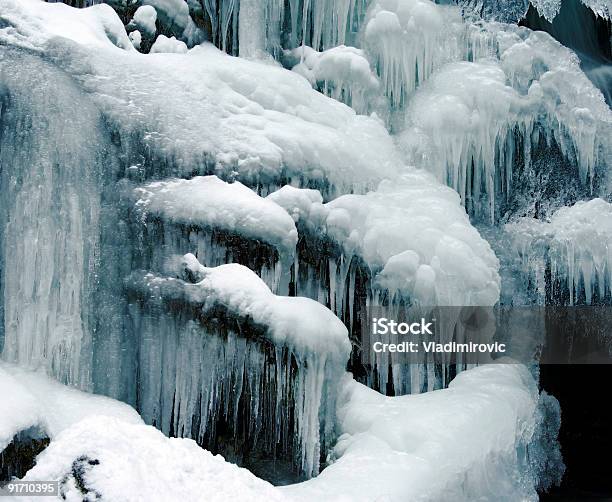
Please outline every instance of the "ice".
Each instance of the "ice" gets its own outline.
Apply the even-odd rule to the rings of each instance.
[[[523,273],[538,295],[541,303],[547,300],[555,304],[591,304],[602,302],[612,294],[612,204],[598,198],[587,202],[581,201],[570,207],[563,207],[557,210],[548,221],[537,220],[530,218],[521,218],[504,226],[512,240],[514,249],[521,259]],[[547,279],[543,274],[543,270],[550,270],[551,278]]]
[[[79,421],[91,416],[104,415],[116,418],[130,424],[141,424],[142,420],[133,408],[123,403],[101,396],[92,395],[63,385],[41,373],[29,371],[12,364],[0,363],[0,390],[2,397],[2,408],[0,414],[0,452],[7,446],[16,434],[34,427],[41,433],[53,439],[63,431]]]
[[[281,488],[282,492],[298,500],[338,500],[365,501],[378,500],[382,495],[391,502],[410,500],[436,501],[441,500],[538,500],[532,481],[533,474],[529,461],[529,446],[536,432],[538,395],[536,383],[523,365],[498,364],[479,367],[463,372],[445,389],[412,396],[386,397],[346,377],[339,406],[340,437],[331,455],[331,464],[316,478],[302,483]]]
[[[324,204],[319,192],[287,186],[267,196],[287,210],[296,221],[301,240],[298,244],[297,294],[307,296],[327,305],[342,319],[359,346],[369,351],[370,343],[369,327],[360,322],[360,317],[366,308],[377,308],[381,318],[397,319],[409,307],[494,305],[499,297],[500,279],[498,273],[498,261],[488,244],[471,225],[456,192],[438,184],[431,175],[423,171],[411,170],[410,174],[380,184],[377,190],[361,195],[345,195]],[[432,374],[425,378],[427,358],[423,358],[424,372],[414,371],[399,362],[394,354],[378,353],[373,355],[373,363],[368,369],[367,384],[385,391],[389,382],[396,394],[417,393],[441,385]],[[448,319],[443,335],[448,342],[455,336],[457,319]],[[443,380],[448,374],[448,368],[442,368]],[[391,366],[393,379],[388,376]]]
[[[439,6],[428,0],[403,0],[399,1],[375,0],[369,8],[363,35],[365,49],[380,77],[386,94],[395,108],[405,105],[411,93],[430,76],[432,72],[445,62],[457,59],[462,55],[462,37],[464,26],[459,9],[451,6]]]
[[[163,432],[193,438],[213,448],[218,447],[215,429],[225,423],[233,433],[236,460],[241,462],[243,453],[264,451],[271,456],[289,456],[301,474],[308,477],[318,474],[320,455],[326,451],[334,437],[335,383],[342,374],[351,349],[346,328],[329,310],[311,299],[274,296],[260,278],[243,265],[231,264],[210,268],[203,267],[193,255],[185,255],[179,275],[187,280],[160,277],[149,273],[133,273],[127,285],[133,293],[131,313],[134,332],[139,341],[139,409],[146,421],[159,427]]]
[[[194,22],[189,13],[189,6],[185,0],[143,0],[139,3],[144,6],[151,6],[156,10],[158,23],[176,37],[190,46],[192,46],[206,39],[204,35]]]
[[[474,26],[470,35],[471,54],[474,60],[449,64],[436,72],[428,82],[418,89],[408,107],[405,129],[398,140],[409,161],[433,171],[439,179],[456,189],[471,214],[493,221],[505,212],[504,205],[519,177],[530,175],[532,152],[555,145],[566,159],[577,166],[579,182],[590,191],[602,190],[595,181],[610,163],[612,114],[601,93],[582,72],[575,54],[544,33],[500,24],[485,24],[478,28]],[[490,57],[499,52],[499,60]]]
[[[194,48],[187,54],[140,54],[135,51],[90,50],[55,38],[54,47],[62,56],[53,60],[80,82],[103,112],[112,131],[120,137],[126,168],[139,164],[145,176],[163,177],[192,174],[215,174],[227,178],[233,177],[266,193],[281,186],[277,180],[317,186],[330,194],[348,191],[363,191],[396,172],[400,163],[391,138],[380,120],[355,114],[353,110],[318,93],[301,77],[267,62],[249,61],[228,56],[207,44]],[[23,7],[34,10],[34,0],[16,3],[11,0],[2,0],[10,9],[3,9],[3,17],[12,26],[1,30],[0,39],[45,50],[46,29],[37,23],[34,37],[33,17]],[[58,4],[48,4],[39,14],[52,10]],[[69,10],[64,17],[79,23]]]
[[[372,71],[363,51],[355,48],[342,45],[322,52],[316,51],[310,47],[302,46],[286,52],[286,58],[298,62],[292,65],[292,70],[302,75],[316,88],[325,94],[352,107],[357,113],[364,114],[371,112],[377,105],[377,100],[380,94],[380,85],[379,81]]]
[[[144,32],[150,36],[154,35],[156,32],[156,27],[157,13],[154,7],[149,5],[143,5],[138,7],[134,15],[131,23],[133,23],[137,29]]]
[[[141,48],[142,40],[142,36],[140,32],[141,31],[136,30],[134,31],[133,31],[129,34],[129,38],[132,43],[135,49],[139,50]]]
[[[561,0],[530,0],[530,3],[537,9],[538,13],[548,21],[552,23],[554,19],[560,11],[561,7]]]
[[[178,40],[173,36],[169,38],[162,34],[160,34],[155,41],[150,50],[150,53],[172,53],[183,54],[188,51],[187,45],[183,41]]]
[[[227,183],[214,176],[193,177],[191,180],[178,179],[154,182],[135,189],[136,207],[143,219],[151,217],[181,225],[214,228],[268,243],[278,249],[280,255],[292,263],[297,242],[297,232],[293,219],[280,207],[269,199],[263,198],[239,182]]]
[[[266,46],[266,24],[265,20],[266,8],[266,3],[258,0],[241,0],[239,3],[240,12],[239,19],[239,53],[240,57],[260,57],[265,54]]]
[[[81,421],[59,434],[38,458],[37,463],[27,474],[23,480],[60,480],[60,490],[66,500],[80,500],[84,497],[107,500],[140,501],[196,500],[219,501],[235,500],[264,501],[281,501],[286,499],[278,490],[268,483],[256,477],[248,471],[227,462],[222,458],[202,449],[192,440],[166,437],[153,427],[128,422],[110,416],[96,416]]]

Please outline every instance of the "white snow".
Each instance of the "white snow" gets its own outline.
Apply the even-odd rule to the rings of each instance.
[[[530,0],[530,3],[537,9],[538,13],[548,21],[552,23],[554,19],[560,11],[561,7],[561,0]]]
[[[30,48],[39,48],[54,37],[64,37],[86,46],[93,47],[100,50],[114,51],[118,48],[128,51],[134,50],[124,27],[116,12],[109,5],[103,4],[96,5],[83,9],[76,9],[61,3],[48,3],[35,0],[3,0],[0,4],[0,17],[12,26],[6,27],[1,30],[0,38],[6,39],[10,42]]]
[[[343,195],[323,205],[321,195],[314,191],[286,186],[267,197],[283,207],[297,220],[303,220],[308,227],[325,235],[342,246],[347,264],[353,255],[361,257],[371,269],[375,289],[388,289],[423,305],[494,305],[499,297],[498,261],[488,244],[471,225],[456,193],[451,189],[441,186],[426,172],[414,170],[392,181],[382,181],[377,190],[361,195]],[[338,296],[344,289],[344,282],[340,282]]]
[[[368,113],[376,102],[380,88],[380,84],[377,78],[373,73],[363,51],[359,49],[342,45],[322,52],[318,52],[307,46],[302,46],[287,52],[293,58],[299,61],[292,69],[306,78],[313,86],[332,98],[345,103],[353,108],[358,113]]]
[[[28,371],[14,365],[1,362],[0,367],[0,394],[2,398],[2,406],[0,410],[0,452],[4,449],[17,433],[35,427],[52,439],[69,427],[87,417],[99,415],[109,415],[130,424],[141,424],[142,420],[133,408],[126,404],[106,397],[91,394],[63,385],[41,373]]]
[[[130,40],[135,49],[139,50],[141,46],[142,40],[142,34],[137,30],[130,32],[129,37]]]
[[[544,32],[533,32],[525,28],[495,23],[484,23],[470,28],[469,46],[474,62],[460,62],[449,64],[433,74],[431,79],[418,89],[408,106],[405,129],[398,140],[409,162],[433,171],[439,179],[457,190],[471,213],[494,220],[496,207],[495,194],[500,193],[506,196],[512,191],[515,163],[521,145],[525,168],[529,167],[532,151],[536,149],[541,138],[558,144],[564,156],[577,165],[582,183],[593,186],[596,169],[608,164],[612,150],[612,112],[605,102],[603,96],[581,70],[577,56]],[[492,57],[499,52],[499,59]]]
[[[332,462],[317,478],[298,484],[280,488],[282,492],[298,500],[309,501],[313,500],[362,502],[378,500],[393,502],[412,500],[436,502],[442,500],[538,500],[526,464],[525,448],[534,433],[538,398],[537,386],[525,366],[515,364],[498,364],[482,366],[463,372],[454,379],[447,389],[400,397],[386,397],[346,377],[338,413],[341,435],[331,455]]]
[[[160,34],[155,41],[151,48],[150,53],[172,53],[183,54],[188,51],[187,45],[183,41],[178,40],[173,36],[169,38],[162,34]]]
[[[353,110],[318,93],[300,76],[271,64],[229,57],[208,44],[196,47],[185,54],[143,54],[105,50],[97,44],[95,51],[86,52],[73,47],[55,62],[79,80],[101,108],[113,128],[120,133],[126,153],[145,149],[157,164],[172,160],[173,168],[167,175],[191,173],[227,175],[234,172],[243,183],[263,185],[263,190],[279,187],[276,181],[281,175],[301,183],[309,182],[326,187],[329,192],[362,191],[396,172],[400,163],[392,141],[382,122],[374,118],[357,115]],[[36,1],[0,0],[2,18],[10,25],[0,30],[0,39],[44,51],[53,19],[59,15],[75,31],[84,30],[78,10],[47,3],[40,10]],[[126,34],[125,41],[133,48]]]
[[[563,207],[557,210],[548,221],[538,220],[530,218],[521,218],[515,222],[505,225],[504,229],[510,235],[514,250],[521,259],[522,271],[527,278],[531,278],[541,299],[543,299],[546,291],[544,271],[549,265],[553,282],[560,281],[569,294],[569,302],[571,306],[580,299],[591,305],[595,291],[601,300],[612,292],[612,204],[601,199],[597,198],[587,202],[581,201],[570,207]]]
[[[327,354],[337,359],[346,361],[351,348],[346,328],[326,307],[308,298],[275,296],[260,278],[248,268],[238,264],[227,264],[212,268],[203,267],[192,254],[187,254],[184,258],[182,267],[197,278],[197,283],[193,284],[177,279],[157,277],[151,274],[134,278],[133,286],[139,289],[154,291],[162,297],[180,299],[188,305],[200,306],[205,311],[217,305],[222,305],[235,315],[245,318],[251,318],[254,322],[267,328],[266,334],[273,343],[291,348],[301,353]]]
[[[239,182],[227,183],[214,176],[205,176],[189,179],[176,179],[154,182],[135,189],[136,207],[142,213],[143,221],[148,216],[158,217],[165,221],[188,226],[192,225],[204,228],[213,228],[241,235],[251,239],[268,243],[276,248],[281,256],[292,263],[298,237],[294,222],[284,210],[270,200],[259,196],[250,189]]]
[[[173,500],[200,500],[224,502],[232,500],[267,501],[281,501],[287,499],[270,484],[256,477],[247,470],[227,462],[219,455],[214,455],[198,446],[195,441],[189,439],[169,438],[153,427],[102,415],[81,421],[60,433],[39,456],[36,464],[23,479],[28,480],[60,480],[60,489],[67,500],[80,500],[85,496],[76,483],[93,495],[104,500],[119,500],[127,502],[148,501],[162,502]],[[81,469],[79,482],[75,478],[75,469]]]
[[[140,5],[134,14],[132,21],[139,30],[145,33],[150,36],[154,35],[156,32],[156,27],[157,13],[154,7],[150,5]]]

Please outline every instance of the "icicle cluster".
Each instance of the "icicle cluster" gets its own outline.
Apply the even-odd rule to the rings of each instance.
[[[202,267],[192,255],[186,255],[182,275],[196,283],[146,274],[133,273],[127,284],[134,297],[130,311],[139,349],[139,409],[147,422],[157,425],[166,433],[195,438],[211,447],[216,448],[217,427],[224,423],[231,432],[237,451],[263,451],[271,456],[290,455],[302,474],[308,477],[318,474],[320,456],[332,439],[336,396],[333,383],[343,372],[350,349],[346,329],[330,312],[315,302],[306,299],[277,297],[248,269],[239,265],[226,265],[211,269]]]
[[[571,207],[564,207],[555,212],[549,222],[527,218],[520,218],[517,222],[505,225],[505,230],[509,233],[515,250],[521,259],[522,269],[525,279],[537,293],[540,303],[564,304],[571,305],[579,304],[610,303],[612,293],[612,204],[601,199],[594,199],[587,202],[579,202]]]
[[[496,219],[498,208],[497,198],[507,199],[517,178],[529,171],[532,153],[538,149],[556,146],[565,158],[577,166],[580,182],[591,190],[598,188],[595,182],[598,172],[608,164],[612,147],[612,112],[605,102],[602,95],[581,70],[574,54],[543,32],[533,32],[527,29],[492,23],[471,26],[466,53],[474,60],[449,64],[438,71],[415,94],[408,106],[405,129],[401,136],[400,143],[410,161],[437,173],[438,177],[458,191],[470,212],[483,218]]]
[[[363,195],[346,195],[324,204],[318,191],[299,189],[288,186],[267,196],[290,213],[297,222],[301,238],[298,246],[295,279],[297,293],[314,299],[326,305],[340,317],[351,332],[356,344],[369,354],[370,349],[369,326],[364,324],[366,308],[381,308],[380,318],[401,319],[410,306],[429,308],[436,305],[494,305],[499,296],[498,262],[488,245],[471,226],[455,192],[437,185],[430,175],[420,172],[412,172],[392,182],[383,182],[377,190]],[[419,392],[441,385],[433,364],[414,365],[410,368],[400,364],[393,354],[378,353],[368,371],[367,382],[374,387],[385,390],[389,379],[389,367],[392,367],[392,386],[396,393]],[[439,320],[443,337],[461,337],[456,318]],[[356,363],[364,361],[358,350]],[[447,369],[442,369],[443,376],[448,374]]]

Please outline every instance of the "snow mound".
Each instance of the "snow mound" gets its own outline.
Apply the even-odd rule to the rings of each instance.
[[[302,221],[310,230],[326,236],[341,246],[348,263],[353,255],[361,257],[369,267],[377,289],[386,289],[426,306],[441,305],[492,305],[496,303],[499,293],[498,261],[488,244],[471,225],[457,195],[453,190],[439,185],[427,172],[414,170],[392,181],[382,181],[377,190],[361,195],[344,195],[323,205],[321,195],[314,191],[286,186],[268,197],[287,210],[298,222]],[[344,291],[343,282],[339,288]]]
[[[595,297],[601,302],[612,293],[612,204],[598,198],[587,202],[577,202],[574,206],[561,208],[554,213],[548,222],[529,218],[521,218],[515,222],[505,225],[504,229],[510,236],[515,251],[521,259],[522,271],[532,282],[542,301],[548,290],[554,296],[564,291],[569,295],[567,302],[571,305],[578,303],[592,304]],[[552,284],[547,284],[544,270],[550,268]]]
[[[155,41],[150,50],[150,53],[172,53],[183,54],[188,51],[187,45],[183,41],[178,40],[173,36],[169,38],[161,34],[160,34]]]
[[[369,63],[362,50],[342,45],[322,52],[318,52],[307,46],[302,46],[287,52],[285,56],[299,62],[293,65],[292,70],[303,76],[316,88],[325,94],[352,107],[357,113],[364,114],[369,112],[372,105],[372,100],[376,100],[380,85],[377,77],[373,74]]]
[[[187,180],[181,179],[153,182],[135,189],[136,207],[144,221],[148,217],[155,217],[177,224],[207,228],[213,228],[241,235],[250,239],[262,241],[274,246],[282,256],[293,262],[297,237],[297,231],[291,217],[281,208],[270,200],[261,197],[239,182],[227,183],[214,176],[204,176]]]
[[[157,13],[154,7],[147,5],[143,5],[138,7],[133,17],[132,23],[140,30],[151,36],[156,33],[156,29]]]
[[[2,408],[0,414],[0,452],[6,447],[17,433],[35,427],[52,439],[69,427],[87,417],[99,415],[108,415],[132,424],[139,424],[143,422],[134,409],[128,405],[106,397],[91,394],[63,385],[41,373],[27,371],[9,363],[0,363],[0,394],[2,398]]]
[[[85,51],[86,47],[57,38],[48,44],[54,19],[59,16],[77,32],[85,29],[80,10],[31,0],[23,2],[0,0],[0,18],[8,25],[0,30],[0,39],[12,45],[27,45],[51,56],[55,63],[77,79],[103,112],[109,124],[120,139],[128,165],[144,164],[145,175],[155,171],[156,177],[212,174],[237,179],[264,192],[280,186],[279,180],[313,185],[326,190],[329,194],[353,190],[364,191],[385,177],[395,174],[400,162],[392,141],[383,124],[377,119],[356,114],[348,107],[318,93],[300,76],[269,63],[243,60],[229,56],[207,44],[196,47],[185,54],[141,54],[136,51],[105,50],[103,45],[95,51]],[[133,47],[125,34],[125,44]]]
[[[302,483],[281,488],[282,492],[298,500],[310,501],[315,500],[361,502],[384,499],[391,502],[411,500],[428,501],[453,500],[537,500],[524,450],[534,435],[538,397],[537,386],[526,368],[522,365],[498,364],[482,366],[463,372],[452,381],[449,388],[418,395],[386,397],[349,378],[345,379],[338,412],[341,435],[331,456],[332,463],[316,478]]]
[[[55,37],[63,37],[87,47],[112,51],[118,48],[131,52],[133,48],[123,24],[114,9],[106,4],[95,5],[84,9],[76,9],[61,3],[55,3],[51,4],[35,0],[1,0],[0,5],[0,18],[7,22],[9,26],[0,30],[0,38],[14,44],[32,49],[38,49]]]
[[[327,354],[338,360],[347,360],[351,349],[346,328],[327,308],[308,298],[276,296],[256,274],[246,267],[236,264],[229,264],[211,268],[203,267],[192,254],[186,254],[182,266],[185,277],[197,282],[193,283],[178,279],[157,277],[149,273],[145,274],[135,273],[130,282],[130,287],[169,299],[176,300],[201,309],[205,312],[219,306],[223,307],[235,316],[252,319],[256,323],[266,328],[266,334],[274,344],[289,347],[301,353]]]
[[[256,477],[247,470],[227,462],[220,455],[214,455],[198,446],[195,441],[189,439],[169,438],[153,427],[129,422],[101,414],[81,421],[60,433],[37,458],[37,464],[25,475],[24,480],[60,480],[60,491],[66,500],[80,500],[84,497],[106,500],[119,500],[127,502],[148,501],[191,500],[223,501],[234,500],[265,501],[281,501],[287,499],[270,484]]]

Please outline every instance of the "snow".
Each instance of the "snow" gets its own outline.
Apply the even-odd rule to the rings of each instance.
[[[140,32],[141,31],[136,30],[131,32],[130,31],[129,38],[130,40],[135,49],[139,50],[141,46],[142,40],[142,36]]]
[[[361,502],[384,499],[390,502],[410,500],[428,501],[451,500],[538,500],[532,482],[525,448],[532,440],[536,427],[537,386],[525,367],[517,364],[497,364],[483,366],[460,373],[447,388],[418,395],[386,397],[347,377],[343,382],[338,415],[341,435],[331,455],[331,464],[315,479],[281,488],[282,492],[297,500],[311,501],[316,500]]]
[[[430,76],[432,72],[445,62],[460,58],[462,47],[460,42],[464,27],[459,9],[452,6],[440,6],[428,0],[375,0],[369,7],[363,31],[365,49],[380,77],[385,91],[393,107],[397,108],[407,103],[410,94]]]
[[[268,287],[256,274],[246,267],[236,264],[229,264],[211,268],[203,267],[192,254],[184,256],[182,267],[192,277],[196,278],[197,282],[193,284],[177,279],[156,277],[150,274],[140,276],[137,272],[130,286],[137,289],[153,291],[165,298],[179,299],[189,305],[199,306],[205,311],[221,305],[235,316],[252,319],[256,324],[266,327],[266,335],[274,344],[288,347],[302,353],[328,354],[339,360],[346,360],[350,351],[350,344],[345,327],[328,309],[311,299],[298,297],[280,297],[273,294]]]
[[[6,38],[11,42],[30,48],[38,48],[47,43],[54,37],[63,37],[89,47],[116,52],[117,48],[129,51],[133,49],[124,27],[116,12],[109,5],[103,4],[95,5],[85,9],[75,9],[64,4],[60,3],[49,4],[35,0],[2,0],[0,15],[10,26],[3,29],[0,38]]]
[[[144,54],[106,50],[86,51],[75,45],[55,62],[76,78],[103,112],[111,127],[119,136],[130,165],[145,162],[145,172],[172,163],[173,167],[163,174],[173,176],[190,173],[234,176],[245,184],[259,186],[263,191],[278,187],[278,178],[325,187],[329,193],[354,190],[362,191],[396,172],[400,163],[392,141],[382,122],[374,118],[356,115],[353,110],[318,93],[301,77],[269,63],[243,60],[222,53],[210,45],[204,43],[185,54]],[[48,28],[57,12],[77,30],[82,25],[76,10],[55,10],[59,4],[47,4],[35,14],[30,13],[38,3],[31,0],[16,3],[12,0],[2,0],[2,16],[10,26],[0,30],[0,38],[11,43],[29,44],[44,52]],[[126,34],[125,41],[132,47]]]
[[[342,45],[320,52],[306,46],[302,46],[287,52],[286,56],[300,62],[293,66],[292,70],[303,76],[316,88],[325,94],[352,107],[358,113],[364,114],[369,112],[379,93],[380,84],[377,78],[373,73],[363,51],[359,49]]]
[[[320,304],[307,298],[275,296],[253,271],[236,263],[212,268],[203,267],[194,256],[187,254],[177,272],[184,280],[134,272],[126,283],[134,298],[130,312],[139,341],[138,353],[140,410],[146,423],[154,423],[167,433],[172,429],[179,435],[204,440],[223,418],[229,422],[231,430],[254,450],[262,448],[275,458],[278,448],[291,457],[298,472],[309,478],[318,473],[320,455],[334,439],[334,415],[337,390],[336,381],[344,371],[351,349],[346,328],[330,311]]]
[[[97,416],[81,421],[60,433],[39,456],[36,465],[25,475],[24,480],[60,480],[60,490],[66,500],[81,500],[85,495],[84,490],[91,496],[105,500],[121,500],[127,502],[148,501],[189,500],[225,501],[232,500],[267,501],[281,501],[287,499],[270,484],[256,477],[247,470],[227,462],[219,455],[214,455],[198,446],[193,440],[167,437],[153,427],[129,422],[110,416]]]
[[[155,41],[153,45],[150,50],[150,53],[172,53],[183,54],[188,51],[187,45],[183,41],[178,40],[173,36],[169,38],[162,34],[160,34]]]
[[[213,228],[237,234],[255,240],[263,241],[275,247],[284,259],[292,262],[298,237],[294,222],[283,209],[269,200],[261,197],[239,182],[227,183],[214,176],[203,176],[188,180],[176,179],[154,182],[135,189],[136,206],[143,220],[149,217],[158,217],[165,221],[188,226],[194,225],[204,228]]]
[[[587,201],[581,201],[570,207],[563,207],[557,210],[547,222],[526,217],[505,225],[504,229],[510,235],[514,250],[521,259],[522,271],[526,278],[531,278],[542,302],[546,292],[547,286],[543,272],[546,268],[550,268],[554,293],[557,287],[569,294],[568,303],[572,305],[581,302],[591,305],[596,297],[602,300],[612,293],[612,204],[599,198]]]
[[[304,224],[340,244],[348,263],[353,255],[361,257],[370,268],[376,289],[389,289],[424,305],[494,305],[499,295],[498,262],[490,247],[472,227],[455,191],[440,185],[426,172],[414,170],[392,181],[383,181],[376,190],[363,195],[344,195],[324,204],[320,195],[311,190],[302,190],[287,186],[267,196],[283,207],[297,220],[305,219]],[[344,289],[341,282],[338,289]]]
[[[2,395],[2,409],[0,413],[0,452],[6,447],[17,433],[34,427],[52,439],[69,427],[90,416],[106,415],[130,424],[139,424],[143,422],[134,409],[128,405],[106,397],[89,394],[61,384],[41,373],[29,371],[12,364],[0,363],[0,395]]]
[[[470,28],[470,51],[475,61],[451,63],[437,71],[427,83],[418,89],[408,107],[405,128],[398,141],[406,155],[407,161],[430,170],[441,180],[457,190],[470,213],[484,219],[496,220],[499,209],[497,203],[508,197],[515,182],[517,159],[523,158],[523,170],[528,173],[532,154],[539,146],[542,138],[549,146],[554,140],[564,156],[577,166],[581,183],[593,191],[595,176],[608,165],[612,148],[612,112],[605,102],[603,96],[580,69],[578,57],[545,33],[497,23],[485,23]],[[498,53],[500,58],[491,58]]]
[[[157,13],[154,7],[147,5],[140,5],[134,14],[132,21],[138,29],[150,36],[154,35],[156,32],[156,27]]]

